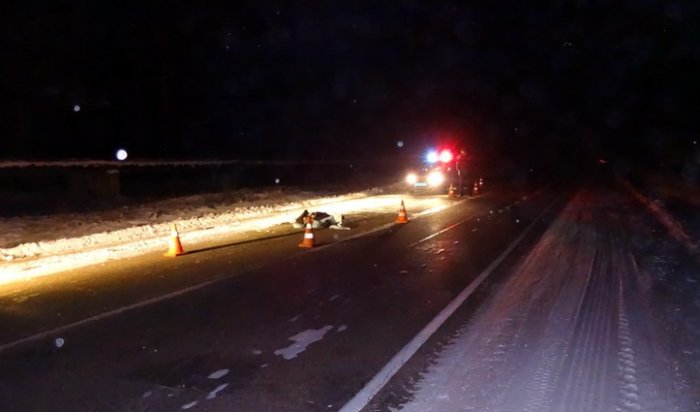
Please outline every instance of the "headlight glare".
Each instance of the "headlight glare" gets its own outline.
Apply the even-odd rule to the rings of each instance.
[[[444,181],[445,177],[443,173],[438,171],[433,171],[428,175],[427,179],[430,186],[437,186],[441,185]]]

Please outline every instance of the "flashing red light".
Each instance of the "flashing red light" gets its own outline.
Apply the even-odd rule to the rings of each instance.
[[[445,149],[440,152],[439,156],[439,160],[444,163],[448,163],[453,160],[454,156],[450,150]]]

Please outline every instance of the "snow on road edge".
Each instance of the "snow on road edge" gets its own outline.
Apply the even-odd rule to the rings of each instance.
[[[56,239],[24,242],[9,248],[0,248],[0,284],[22,279],[27,279],[55,272],[102,262],[133,257],[163,249],[172,224],[176,223],[183,239],[192,242],[221,235],[266,229],[276,225],[292,222],[303,209],[322,209],[330,213],[342,213],[343,208],[361,207],[363,199],[377,198],[395,189],[394,185],[349,193],[328,195],[310,192],[305,193],[306,197],[295,194],[278,193],[268,198],[263,193],[261,201],[238,203],[229,208],[225,205],[213,211],[192,202],[192,197],[182,198],[182,202],[178,204],[177,199],[168,201],[173,210],[157,219],[152,218],[160,213],[156,206],[140,208],[138,216],[125,223],[107,212],[95,212],[91,218],[96,224],[91,228],[92,233],[75,234],[79,231],[63,220],[68,217],[60,215],[45,217],[41,224],[45,231],[53,222],[59,233],[51,233]],[[0,223],[0,233],[26,229],[15,219],[11,224],[6,221]],[[389,207],[392,201],[388,198],[384,200]]]
[[[692,254],[696,254],[700,248],[698,245],[697,240],[692,238],[687,232],[681,223],[663,208],[661,204],[647,197],[635,188],[633,184],[625,180],[618,180],[622,187],[630,193],[633,197],[647,208],[652,214],[669,232],[674,238],[678,241]]]

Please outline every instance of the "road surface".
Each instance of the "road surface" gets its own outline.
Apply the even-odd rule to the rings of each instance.
[[[622,194],[612,198],[596,190],[573,192],[550,190],[531,191],[493,190],[479,197],[455,199],[446,210],[415,217],[406,225],[393,225],[394,215],[362,215],[350,231],[316,231],[317,249],[299,250],[300,233],[211,246],[169,261],[155,255],[107,264],[4,289],[0,298],[0,410],[196,411],[314,411],[358,408],[368,410],[614,410],[689,410],[697,399],[691,379],[670,367],[674,359],[658,339],[643,339],[651,309],[643,294],[645,280],[636,270],[629,245],[631,229],[620,206],[632,207]],[[411,357],[395,361],[428,325],[434,329]],[[391,364],[397,374],[380,376]],[[451,304],[455,311],[448,317],[442,315]]]

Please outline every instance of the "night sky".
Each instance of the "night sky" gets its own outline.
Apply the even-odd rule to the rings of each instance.
[[[681,162],[697,147],[700,99],[700,3],[672,1],[462,2],[357,2],[313,1],[305,2],[225,1],[179,2],[146,0],[115,2],[85,1],[30,1],[0,6],[0,102],[0,158],[10,159],[112,158],[117,147],[126,147],[134,158],[298,159],[310,156],[337,159],[406,155],[437,141],[457,142],[476,157],[534,159],[564,164],[601,157],[623,157],[639,162]]]

